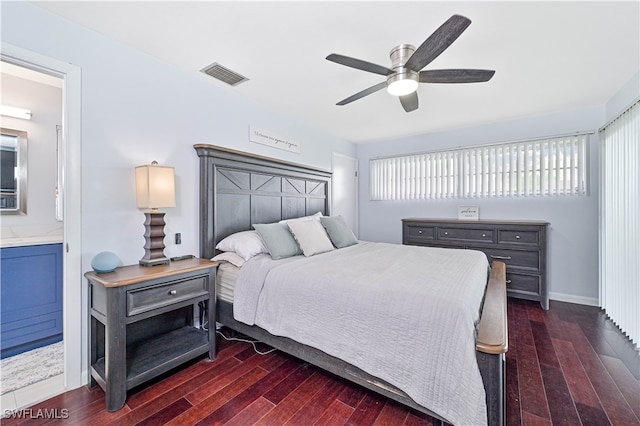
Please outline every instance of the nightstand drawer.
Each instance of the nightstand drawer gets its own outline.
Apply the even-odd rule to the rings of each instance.
[[[468,241],[466,242],[485,242],[490,243],[494,242],[494,230],[490,229],[457,228],[440,227],[438,229],[438,239],[441,240]]]
[[[540,288],[540,276],[523,275],[519,274],[507,273],[506,276],[506,282],[507,290],[516,292],[520,293],[524,293],[532,295],[539,295],[541,291]]]
[[[540,270],[540,255],[539,251],[509,250],[505,249],[477,248],[477,250],[482,250],[487,256],[490,263],[495,260],[504,262],[509,270],[510,267],[525,268],[538,271]]]
[[[540,244],[539,237],[539,232],[535,231],[519,230],[499,230],[498,239],[498,243],[500,244],[504,243],[509,244],[525,244],[534,246],[538,246]]]
[[[127,316],[131,316],[193,298],[204,296],[208,296],[207,282],[206,277],[200,277],[190,280],[176,281],[171,283],[127,291]]]

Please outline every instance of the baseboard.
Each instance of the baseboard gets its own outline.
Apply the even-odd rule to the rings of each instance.
[[[554,292],[549,292],[549,298],[556,301],[572,303],[590,306],[600,307],[598,298],[595,298],[580,296],[573,295]]]

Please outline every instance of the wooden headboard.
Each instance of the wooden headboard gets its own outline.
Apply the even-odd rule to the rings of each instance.
[[[212,145],[196,144],[194,147],[200,159],[200,258],[212,258],[216,253],[215,246],[220,240],[233,233],[252,229],[252,224],[276,222],[280,220],[310,215],[319,211],[326,215],[330,215],[331,172],[310,167]]]

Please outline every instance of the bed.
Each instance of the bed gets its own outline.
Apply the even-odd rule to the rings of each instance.
[[[211,258],[217,254],[216,245],[230,235],[252,229],[252,224],[267,224],[311,215],[316,212],[330,216],[331,172],[210,145],[194,145],[200,160],[200,257]],[[347,362],[320,345],[303,343],[313,342],[317,334],[322,335],[322,329],[309,336],[290,338],[282,336],[280,331],[272,333],[273,327],[262,327],[244,317],[242,322],[235,317],[232,299],[219,297],[214,307],[217,322],[233,330],[262,341],[267,344],[417,410],[449,423],[471,423],[457,418],[436,403],[416,397],[415,389],[400,386],[382,370],[372,369],[355,358]],[[486,420],[488,424],[504,424],[505,396],[505,353],[507,349],[505,273],[504,263],[494,262],[485,277],[486,282],[481,289],[479,305],[481,309],[474,327],[474,340],[464,345],[474,351],[486,406]],[[400,249],[413,251],[429,249],[421,247],[386,247],[378,242],[351,246],[350,251]],[[447,369],[446,362],[439,361],[443,354],[433,350],[424,356],[428,365],[441,363]],[[325,263],[332,253],[299,258],[303,261]],[[461,371],[455,382],[464,383],[472,379]],[[412,370],[407,370],[429,382],[431,373],[421,375]],[[477,405],[470,399],[466,405],[458,403],[464,409]],[[285,282],[288,271],[275,283]],[[333,257],[341,259],[348,250],[344,251]],[[277,264],[275,271],[285,267]],[[271,262],[267,254],[264,263]],[[440,252],[447,250],[431,249]]]

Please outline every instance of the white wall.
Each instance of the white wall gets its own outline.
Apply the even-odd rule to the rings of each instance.
[[[7,105],[30,109],[32,113],[32,120],[26,120],[2,116],[0,125],[5,128],[27,132],[28,163],[27,168],[28,175],[27,202],[27,215],[5,215],[1,217],[2,238],[51,236],[58,235],[62,237],[62,222],[58,222],[55,217],[57,173],[56,148],[57,150],[56,125],[61,125],[62,113],[62,89],[11,75],[3,74],[1,83],[2,103]]]
[[[368,144],[358,145],[358,156],[360,167],[360,239],[367,240],[401,243],[401,219],[406,217],[457,218],[457,206],[465,204],[479,205],[480,219],[540,220],[549,222],[548,279],[551,299],[597,305],[598,291],[598,142],[597,128],[604,123],[604,106],[594,106],[572,111],[561,112],[485,125]],[[374,157],[518,140],[572,133],[579,131],[597,131],[590,138],[590,195],[582,197],[537,198],[525,199],[472,199],[416,201],[369,201],[369,160]]]
[[[609,100],[606,105],[606,118],[607,122],[613,120],[634,102],[638,100],[640,96],[640,70]]]
[[[161,164],[175,167],[176,175],[177,207],[166,209],[166,255],[198,254],[198,158],[192,145],[198,143],[214,144],[323,168],[331,169],[332,151],[355,157],[355,145],[327,134],[237,94],[232,87],[216,81],[195,70],[189,73],[70,22],[30,4],[21,2],[7,2],[2,5],[2,40],[13,45],[79,66],[82,70],[82,242],[84,270],[90,269],[90,260],[98,251],[109,250],[115,252],[124,264],[136,263],[144,254],[144,215],[136,207],[134,188],[134,167],[155,160]],[[248,142],[249,124],[300,141],[302,153],[296,154]],[[182,232],[182,245],[176,246],[173,242],[174,232]],[[35,27],[38,31],[24,31]]]

